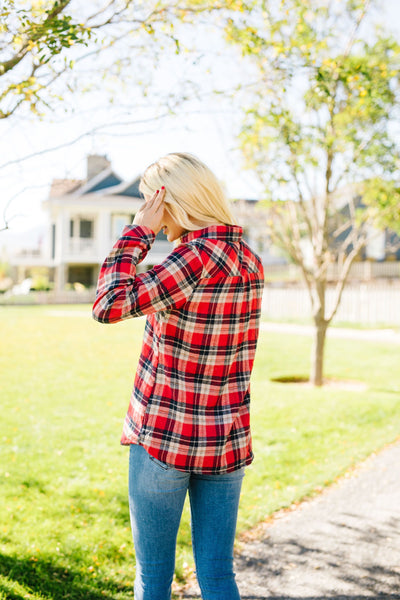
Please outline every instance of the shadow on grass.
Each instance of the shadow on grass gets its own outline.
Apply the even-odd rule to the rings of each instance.
[[[110,579],[106,580],[88,575],[77,570],[63,567],[50,560],[22,558],[0,554],[0,591],[7,600],[26,600],[30,594],[34,594],[55,600],[112,600],[118,595],[123,594],[124,598],[133,598],[132,586],[119,583]]]
[[[309,382],[309,378],[308,376],[296,375],[287,375],[285,376],[272,377],[271,376],[270,381],[276,383],[307,383]]]

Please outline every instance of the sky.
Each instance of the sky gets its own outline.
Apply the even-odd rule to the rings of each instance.
[[[213,89],[229,89],[239,82],[251,81],[253,75],[249,66],[232,47],[228,53],[214,33],[202,40],[204,50],[196,78],[201,97],[183,105],[175,116],[167,115],[162,98],[178,89],[186,73],[191,74],[191,66],[184,57],[166,57],[152,74],[157,92],[144,99],[138,98],[132,85],[119,86],[112,105],[108,104],[104,93],[67,96],[68,112],[60,109],[39,121],[26,116],[0,120],[0,228],[4,209],[9,204],[6,217],[11,218],[9,231],[0,233],[0,248],[15,245],[35,246],[46,221],[46,215],[41,209],[41,202],[47,197],[52,178],[86,178],[86,155],[95,153],[107,156],[117,174],[126,180],[133,179],[157,158],[171,151],[190,151],[207,163],[225,185],[229,197],[259,198],[262,194],[261,186],[253,175],[244,169],[237,142],[240,120],[239,112],[230,103],[209,93]],[[384,20],[400,33],[400,0],[383,0]],[[162,115],[159,119],[153,120],[154,115]]]

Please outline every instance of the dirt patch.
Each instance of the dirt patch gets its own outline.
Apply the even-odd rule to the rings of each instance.
[[[354,380],[344,380],[333,378],[324,378],[323,383],[323,388],[330,388],[348,391],[363,392],[367,390],[368,386],[365,382]],[[272,382],[288,384],[313,388],[314,386],[310,383],[309,379],[303,376],[295,376],[286,376],[271,378]]]

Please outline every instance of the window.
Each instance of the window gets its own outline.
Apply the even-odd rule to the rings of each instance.
[[[93,236],[93,221],[89,220],[81,219],[79,224],[80,238],[92,238]]]
[[[124,214],[113,214],[112,217],[112,228],[111,232],[113,240],[120,237],[125,226],[131,224],[133,219],[132,215]]]
[[[74,236],[74,222],[71,218],[70,223],[70,238],[73,238]]]

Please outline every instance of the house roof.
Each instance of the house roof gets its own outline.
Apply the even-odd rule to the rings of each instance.
[[[143,198],[139,190],[140,176],[132,180],[125,182],[113,171],[111,167],[107,167],[93,177],[89,180],[65,179],[54,179],[51,186],[50,197],[54,198],[67,195],[80,196],[96,193],[103,195],[112,195],[125,196],[137,198]]]
[[[71,193],[75,191],[80,187],[81,187],[85,180],[71,179],[54,179],[52,182],[50,192],[50,197],[54,197],[52,198],[63,196]]]
[[[143,197],[139,189],[140,180],[140,176],[134,179],[127,182],[123,182],[111,188],[102,191],[104,194],[109,195],[127,196],[130,197],[141,198]]]
[[[107,189],[118,185],[122,183],[122,179],[117,175],[114,172],[110,166],[97,174],[85,183],[80,189],[76,191],[78,195],[82,195],[95,192],[107,190]]]
[[[92,185],[89,189],[84,192],[86,193],[90,193],[110,188],[120,184],[122,180],[112,172],[107,175],[101,180],[96,183],[92,183]]]

